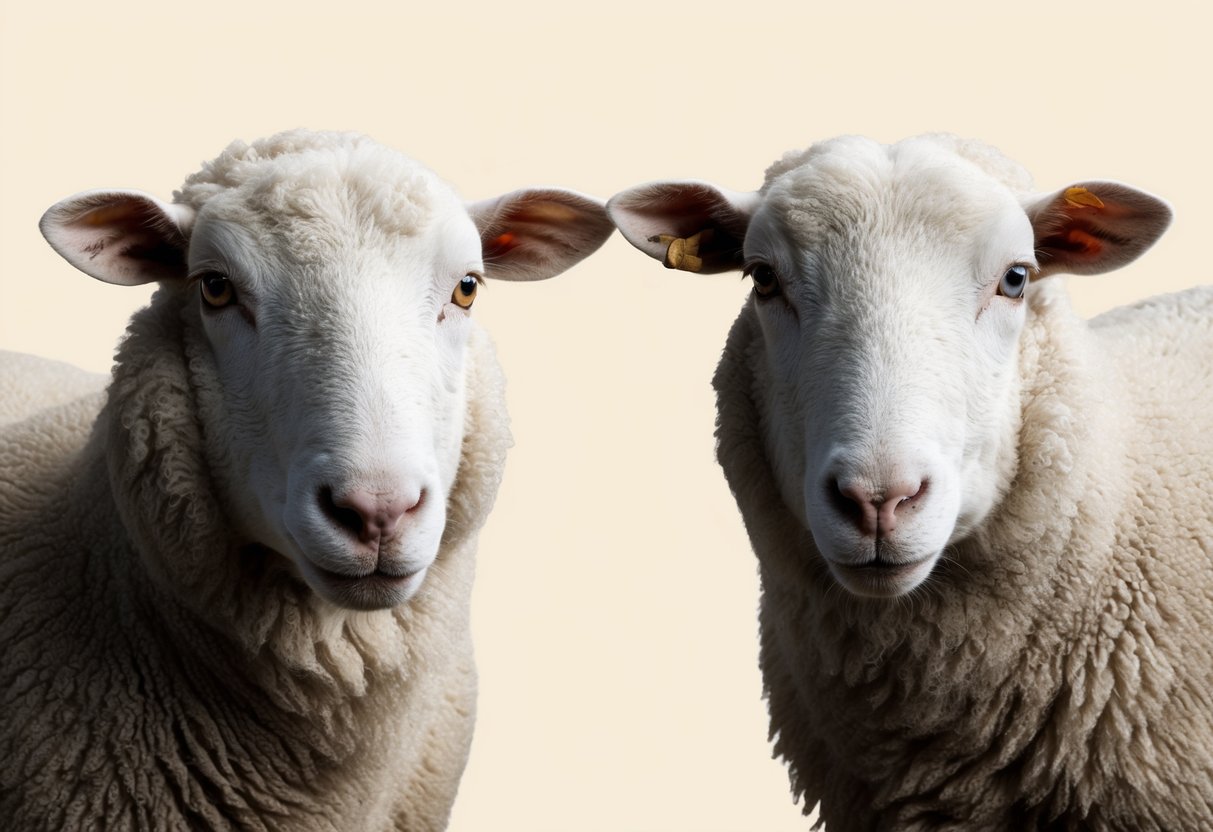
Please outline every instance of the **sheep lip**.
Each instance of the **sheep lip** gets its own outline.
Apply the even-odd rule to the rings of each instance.
[[[932,555],[912,561],[896,562],[878,559],[856,564],[847,564],[829,560],[829,565],[836,581],[849,592],[858,596],[874,598],[893,598],[909,592],[923,582],[933,569],[936,558]]]
[[[863,563],[855,564],[847,564],[835,563],[834,565],[842,568],[861,572],[868,571],[895,573],[901,571],[908,571],[926,562],[930,558],[923,558],[914,561],[902,562],[895,562],[877,559]]]
[[[377,568],[371,572],[358,574],[341,573],[328,570],[313,564],[313,567],[322,578],[335,583],[350,583],[369,580],[385,583],[402,583],[416,576],[422,570],[416,570],[405,572],[392,572]]]

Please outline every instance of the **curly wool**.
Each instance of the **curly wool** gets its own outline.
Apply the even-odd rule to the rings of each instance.
[[[1032,190],[1033,181],[1029,172],[1018,163],[1003,154],[999,149],[978,140],[959,137],[949,133],[934,133],[921,135],[898,143],[891,150],[904,156],[920,155],[924,148],[932,148],[937,152],[961,157],[1014,192],[1027,193]],[[774,182],[786,174],[804,167],[811,161],[823,162],[834,156],[841,164],[850,166],[856,156],[873,147],[872,141],[862,136],[841,136],[812,144],[809,148],[789,151],[765,170],[762,192],[767,192]]]
[[[1108,829],[1165,830],[1206,828],[1213,817],[1213,428],[1207,402],[1213,401],[1213,290],[1201,289],[1159,298],[1085,322],[1073,314],[1059,280],[1032,285],[1020,359],[1022,379],[1017,471],[999,504],[976,532],[949,551],[928,583],[902,602],[863,600],[838,591],[806,531],[782,503],[762,441],[760,406],[769,384],[757,317],[751,303],[734,325],[714,382],[718,396],[718,454],[759,559],[761,579],[761,656],[775,752],[788,763],[795,793],[808,813],[818,803],[826,829]]]
[[[381,229],[392,235],[413,235],[429,224],[455,197],[434,173],[420,163],[395,152],[358,133],[302,130],[285,131],[251,143],[235,140],[221,154],[186,179],[182,188],[174,193],[174,202],[186,204],[199,211],[218,196],[258,216],[287,216],[342,229],[353,218],[369,217]],[[322,243],[328,235],[318,232],[309,236],[310,241]]]
[[[0,610],[0,643],[4,643],[0,741],[0,814],[11,828],[375,830],[444,828],[466,758],[475,709],[475,675],[467,623],[476,535],[493,503],[510,441],[500,371],[487,336],[477,328],[469,345],[465,439],[441,550],[420,594],[398,609],[360,613],[335,608],[305,588],[278,557],[231,538],[202,453],[200,405],[210,381],[194,356],[199,338],[179,317],[175,290],[164,287],[130,325],[101,414],[96,395],[44,411],[1,431],[0,435]]]

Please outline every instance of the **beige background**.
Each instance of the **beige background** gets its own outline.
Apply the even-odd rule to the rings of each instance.
[[[359,129],[428,163],[471,199],[529,184],[561,184],[602,197],[654,177],[695,177],[742,190],[758,186],[763,168],[784,151],[844,131],[888,141],[926,130],[947,130],[993,142],[1032,169],[1042,189],[1083,177],[1120,178],[1169,198],[1178,212],[1172,231],[1143,261],[1112,276],[1072,280],[1072,290],[1087,315],[1142,296],[1210,280],[1205,244],[1213,227],[1209,165],[1210,20],[1158,3],[867,3],[709,4],[506,2],[417,7],[346,0],[315,12],[298,3],[39,3],[0,1],[0,348],[27,350],[104,371],[125,320],[149,292],[103,285],[72,270],[44,245],[35,226],[44,208],[78,189],[136,186],[167,198],[186,175],[236,137],[250,139],[292,126]],[[482,540],[474,619],[482,679],[478,733],[452,826],[457,830],[786,830],[807,827],[790,801],[782,765],[770,760],[756,662],[756,570],[737,513],[713,460],[711,371],[747,287],[737,276],[698,277],[666,272],[615,237],[590,261],[548,284],[488,286],[475,311],[495,337],[508,375],[516,439],[501,498]]]

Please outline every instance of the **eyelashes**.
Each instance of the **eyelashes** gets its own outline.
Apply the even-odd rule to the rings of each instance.
[[[781,288],[777,273],[769,264],[759,262],[746,267],[743,273],[752,280],[756,294],[761,298],[771,298],[781,294]]]

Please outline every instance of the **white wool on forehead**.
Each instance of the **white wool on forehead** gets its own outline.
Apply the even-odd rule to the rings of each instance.
[[[967,161],[1014,192],[1026,193],[1033,189],[1032,177],[1021,165],[1005,156],[996,148],[977,140],[965,139],[947,133],[934,133],[907,139],[892,145],[884,146],[862,136],[843,136],[815,143],[806,149],[789,151],[766,169],[764,176],[763,191],[768,190],[776,180],[791,171],[810,163],[836,158],[839,163],[853,166],[857,157],[868,156],[875,160],[901,160],[908,156],[946,159],[945,152],[949,152]]]
[[[356,132],[286,131],[250,144],[237,140],[190,177],[174,195],[174,200],[200,210],[215,196],[226,191],[238,191],[249,209],[269,215],[315,218],[341,222],[349,220],[351,214],[368,217],[385,230],[405,234],[415,233],[429,224],[436,214],[462,205],[450,187],[425,166]]]

